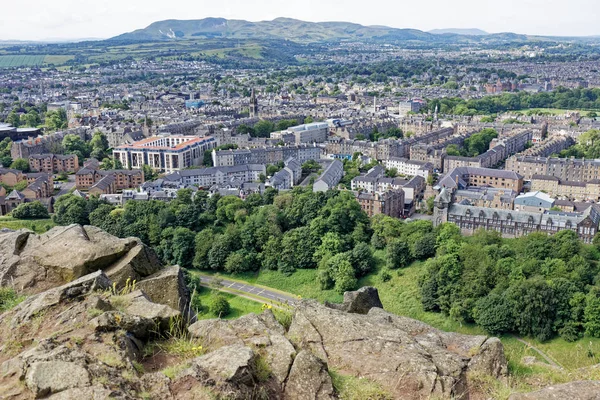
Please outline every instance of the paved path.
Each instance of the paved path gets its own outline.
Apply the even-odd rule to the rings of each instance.
[[[542,351],[528,342],[520,338],[515,336],[516,339],[520,342],[526,345],[530,348],[536,352],[542,357],[551,365],[560,369],[564,368],[556,362],[547,355]]]
[[[216,282],[220,283],[220,287],[226,291],[227,289],[244,293],[246,293],[252,297],[257,297],[262,298],[268,301],[272,301],[292,305],[298,300],[298,297],[293,295],[271,290],[266,288],[254,286],[247,283],[238,282],[221,278],[216,278],[212,276],[200,275],[201,283],[206,286],[213,287]]]

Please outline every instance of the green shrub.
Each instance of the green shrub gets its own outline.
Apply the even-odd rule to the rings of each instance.
[[[216,295],[209,306],[209,311],[213,314],[218,317],[223,317],[227,316],[230,312],[231,308],[229,303],[225,297],[221,295]]]

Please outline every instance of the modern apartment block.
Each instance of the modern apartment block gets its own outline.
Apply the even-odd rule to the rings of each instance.
[[[204,152],[215,148],[217,144],[216,140],[210,136],[203,137],[176,135],[170,136],[157,136],[146,139],[130,144],[122,145],[113,150],[113,157],[121,162],[124,168],[141,169],[143,165],[148,165],[157,170],[167,172],[172,172],[195,166],[199,166],[203,160]]]

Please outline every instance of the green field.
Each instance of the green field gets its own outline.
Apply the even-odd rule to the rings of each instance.
[[[37,233],[43,233],[47,231],[56,225],[51,219],[29,220],[23,220],[17,219],[10,217],[0,217],[0,228],[5,228],[14,230],[23,229],[21,228],[29,229]]]
[[[26,67],[40,66],[44,63],[45,55],[0,55],[0,68]]]

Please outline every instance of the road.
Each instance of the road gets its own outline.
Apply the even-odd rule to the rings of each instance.
[[[250,285],[250,284],[233,281],[226,279],[204,275],[200,275],[201,283],[206,286],[213,287],[215,283],[219,283],[221,288],[225,290],[232,290],[248,294],[252,297],[256,298],[256,297],[264,299],[268,301],[273,301],[290,305],[295,304],[298,299],[296,296],[275,291],[265,288]]]
[[[60,188],[59,192],[53,197],[57,198],[63,195],[68,194],[71,189],[75,186],[75,176],[73,175],[69,175],[68,177],[68,181],[66,182],[60,182]]]

